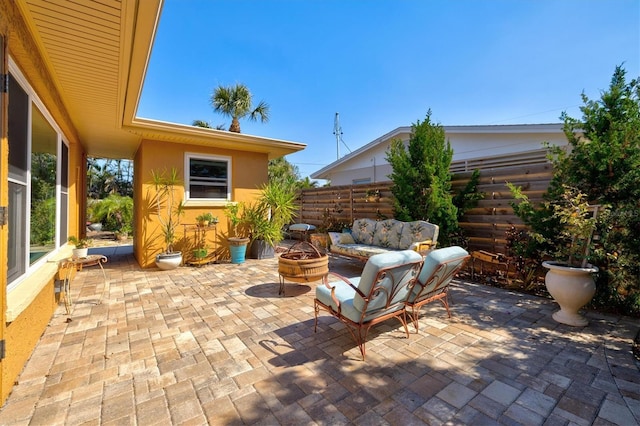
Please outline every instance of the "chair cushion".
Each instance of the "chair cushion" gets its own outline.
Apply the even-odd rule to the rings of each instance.
[[[341,311],[342,315],[354,322],[359,322],[361,314],[361,312],[356,310],[353,306],[353,301],[356,291],[343,281],[335,281],[329,283],[330,286],[335,287],[335,296],[340,301]],[[316,299],[325,305],[330,307],[335,311],[339,311],[337,306],[331,297],[331,289],[323,284],[316,286]],[[360,280],[359,276],[354,278],[348,278],[356,287]]]
[[[441,263],[449,261],[454,259],[459,258],[460,262],[452,262],[447,265],[447,269],[441,272],[445,274],[453,268],[456,268],[468,254],[468,252],[459,246],[452,246],[446,248],[436,249],[430,252],[425,259],[422,268],[418,277],[418,281],[424,285]],[[439,282],[437,279],[435,282],[431,283],[427,289],[422,293],[425,294],[432,290]],[[414,295],[421,290],[421,286],[416,285],[413,292]],[[453,277],[449,277],[449,281]],[[440,283],[444,285],[448,283]]]
[[[422,257],[414,251],[410,250],[404,250],[379,254],[371,256],[366,263],[359,281],[358,289],[364,294],[368,295],[375,283],[376,276],[381,269],[405,265],[411,262],[421,261]],[[382,308],[386,302],[386,294],[379,292],[378,297],[374,297],[368,304],[367,309],[369,311]],[[353,304],[354,308],[359,311],[363,311],[366,301],[359,295],[355,293]],[[398,301],[406,299],[408,287],[403,285],[404,288],[397,293],[393,301]],[[410,266],[406,268],[402,268],[392,271],[392,275],[395,280],[400,280],[403,275]],[[388,276],[382,283],[377,283],[388,289],[391,288],[392,282]],[[407,281],[412,277],[404,276],[403,281]]]

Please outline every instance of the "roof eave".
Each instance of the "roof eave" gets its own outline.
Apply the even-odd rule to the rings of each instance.
[[[136,117],[131,124],[123,127],[128,131],[139,136],[140,139],[159,140],[169,142],[195,145],[208,146],[239,151],[259,152],[267,154],[269,159],[277,158],[303,150],[307,145],[302,143],[269,138],[214,129],[186,125]]]

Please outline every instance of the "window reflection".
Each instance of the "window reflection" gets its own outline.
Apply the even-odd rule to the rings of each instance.
[[[31,193],[30,238],[30,265],[46,254],[54,250],[55,246],[56,183],[57,167],[57,135],[55,131],[35,105],[32,105],[32,142],[31,165]]]

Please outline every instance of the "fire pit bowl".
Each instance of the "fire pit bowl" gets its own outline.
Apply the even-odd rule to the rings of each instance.
[[[322,254],[311,244],[305,241],[300,241],[292,246],[284,253],[280,255],[278,262],[278,271],[280,278],[280,285],[279,294],[284,295],[284,279],[299,283],[304,283],[316,281],[327,275],[329,271],[328,264],[328,254]]]

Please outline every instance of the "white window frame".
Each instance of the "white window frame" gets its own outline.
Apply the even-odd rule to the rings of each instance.
[[[70,154],[69,140],[61,129],[16,64],[9,55],[8,62],[8,71],[27,94],[29,103],[28,120],[28,137],[27,157],[30,162],[32,150],[32,127],[33,107],[37,107],[45,119],[57,134],[57,144],[56,153],[57,157],[56,174],[56,204],[55,209],[56,215],[54,245],[54,249],[32,264],[29,263],[29,256],[31,232],[30,214],[31,210],[31,164],[28,165],[26,181],[26,190],[27,208],[25,220],[26,236],[25,253],[22,253],[25,264],[25,273],[15,279],[11,283],[7,283],[7,294],[13,291],[39,268],[57,256],[57,253],[62,245],[59,240],[61,230],[60,219],[62,194],[61,181],[61,151],[63,142],[67,147]],[[21,185],[23,183],[13,179],[8,179]],[[67,213],[70,211],[67,206]],[[68,229],[68,224],[64,227]],[[69,161],[69,155],[66,160]]]
[[[231,201],[232,181],[232,158],[229,156],[224,156],[207,154],[192,152],[186,152],[184,158],[184,175],[185,205],[225,205]],[[190,194],[191,179],[190,172],[190,161],[194,159],[224,162],[227,164],[227,190],[225,198],[192,198]]]

